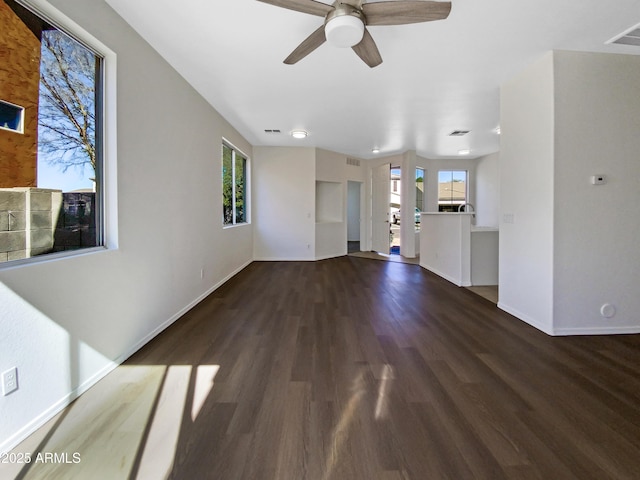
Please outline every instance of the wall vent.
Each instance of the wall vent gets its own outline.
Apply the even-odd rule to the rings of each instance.
[[[358,166],[360,166],[361,165],[360,160],[355,158],[347,157],[346,162],[347,165]]]
[[[612,44],[616,44],[636,46],[640,47],[640,24],[639,24],[626,31],[605,43]]]
[[[471,131],[465,130],[455,130],[448,135],[450,136],[463,136],[469,133]]]
[[[281,133],[281,130],[279,129],[265,129],[264,132],[267,133],[273,134],[274,133]]]

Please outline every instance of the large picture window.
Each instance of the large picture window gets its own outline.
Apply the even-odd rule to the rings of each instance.
[[[45,18],[13,0],[0,0],[0,100],[3,105],[17,105],[21,109],[14,122],[5,120],[6,128],[0,129],[0,262],[23,260],[55,253],[84,249],[103,245],[102,213],[102,137],[102,79],[103,57]]]
[[[248,201],[247,176],[247,157],[243,154],[227,143],[223,143],[222,162],[223,216],[223,223],[225,226],[248,223],[248,213],[247,209]]]

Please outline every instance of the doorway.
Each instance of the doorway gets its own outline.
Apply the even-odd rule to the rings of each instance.
[[[400,223],[401,201],[401,167],[397,166],[392,166],[390,169],[390,184],[389,207],[389,211],[391,220],[390,229],[390,249],[389,253],[395,255],[399,255],[401,247],[401,232]]]
[[[400,254],[401,246],[401,229],[400,220],[401,198],[401,167],[387,163],[374,168],[372,172],[372,246],[371,250],[384,255]]]
[[[347,181],[347,253],[361,252],[361,188],[362,184],[360,182],[352,181]]]

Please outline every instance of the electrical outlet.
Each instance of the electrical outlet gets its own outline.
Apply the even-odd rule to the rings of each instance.
[[[17,369],[18,368],[14,367],[2,373],[2,385],[3,395],[5,396],[9,394],[18,389]]]

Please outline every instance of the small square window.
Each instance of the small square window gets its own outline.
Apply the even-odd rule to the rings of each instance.
[[[0,100],[0,128],[12,131],[19,133],[23,133],[24,113],[24,108],[4,101]]]

